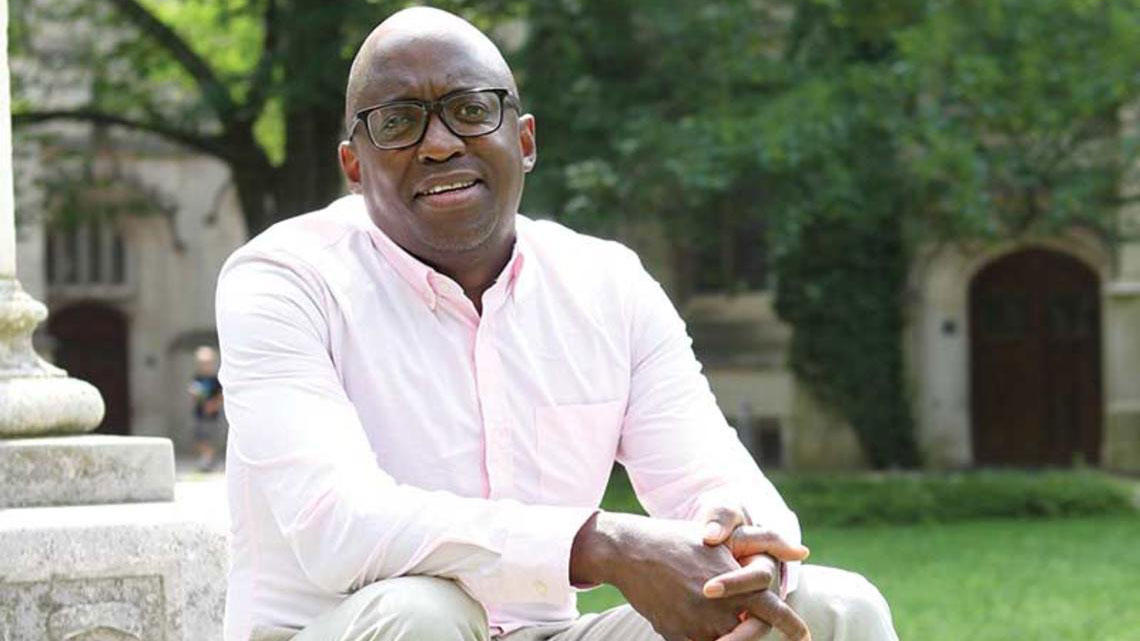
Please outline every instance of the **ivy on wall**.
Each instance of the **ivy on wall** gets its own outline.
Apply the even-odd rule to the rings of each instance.
[[[774,222],[771,239],[777,281],[775,302],[778,314],[794,327],[788,363],[799,381],[810,389],[817,399],[851,423],[868,462],[875,468],[914,467],[920,463],[908,397],[902,351],[905,306],[904,295],[914,235],[908,227],[908,214],[914,195],[913,182],[900,162],[898,126],[907,101],[893,78],[858,71],[805,84],[769,104],[762,122],[761,166],[769,175],[767,209]]]
[[[778,258],[777,312],[795,328],[790,351],[790,366],[799,381],[808,386],[823,403],[848,419],[872,467],[915,467],[919,462],[914,436],[914,425],[905,393],[901,344],[904,308],[902,294],[909,259],[895,219],[886,215],[858,221],[815,221],[802,230],[797,247]]]

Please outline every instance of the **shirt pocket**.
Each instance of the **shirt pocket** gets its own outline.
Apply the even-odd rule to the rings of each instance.
[[[537,407],[535,419],[541,496],[543,504],[585,507],[596,507],[601,501],[615,458],[625,411],[625,400],[600,403],[545,406]]]

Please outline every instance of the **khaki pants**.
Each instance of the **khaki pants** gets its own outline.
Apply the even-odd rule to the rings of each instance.
[[[302,631],[259,628],[250,641],[489,641],[490,636],[483,608],[449,580],[422,576],[411,576],[381,581],[362,588]],[[898,641],[887,604],[876,588],[859,575],[829,567],[804,565],[798,589],[789,596],[788,603],[807,623],[815,641]],[[661,641],[648,622],[627,604],[601,613],[584,615],[575,622],[526,628],[495,639],[499,641]],[[764,638],[775,641],[783,637],[773,630]]]

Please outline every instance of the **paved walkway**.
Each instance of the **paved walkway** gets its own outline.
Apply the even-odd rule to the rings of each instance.
[[[175,499],[181,507],[197,518],[228,533],[229,526],[229,513],[227,501],[224,472],[221,468],[207,473],[196,471],[194,459],[177,459],[176,467]]]

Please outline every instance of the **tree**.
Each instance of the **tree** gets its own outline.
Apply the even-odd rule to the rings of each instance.
[[[14,54],[46,62],[47,75],[73,79],[64,69],[81,69],[78,76],[89,88],[82,103],[47,110],[19,90],[44,80],[41,72],[31,79],[15,77],[14,123],[18,126],[57,120],[79,121],[144,131],[222,160],[230,167],[249,234],[254,234],[276,221],[323,205],[342,189],[334,147],[343,134],[343,90],[352,54],[369,30],[383,17],[410,3],[403,0],[328,3],[315,0],[108,0],[95,5],[70,1],[12,0]],[[441,4],[483,24],[506,3],[453,1]]]
[[[919,462],[903,369],[902,344],[907,273],[916,247],[931,241],[1008,238],[1082,227],[1111,241],[1119,237],[1120,179],[1136,162],[1134,133],[1120,129],[1118,113],[1140,100],[1140,3],[1132,0],[797,0],[784,3],[709,3],[670,6],[651,0],[599,3],[582,0],[537,15],[523,68],[550,83],[527,86],[548,131],[543,146],[542,204],[572,219],[587,211],[664,220],[681,243],[716,237],[723,222],[755,217],[766,222],[777,281],[777,312],[795,328],[790,363],[799,380],[850,421],[874,467],[913,466]]]
[[[1140,69],[1140,4],[1133,2],[1086,2],[1082,0],[991,0],[890,3],[869,0],[851,3],[803,2],[789,59],[800,61],[804,80],[762,111],[768,128],[765,168],[780,175],[775,204],[779,312],[797,328],[791,353],[794,372],[852,422],[874,466],[908,466],[918,462],[902,372],[901,337],[907,271],[915,248],[927,242],[1009,239],[1081,228],[1098,233],[1110,243],[1120,238],[1121,176],[1136,163],[1135,134],[1119,128],[1120,111],[1140,100],[1135,70]],[[827,47],[810,47],[812,41],[829,43]]]

